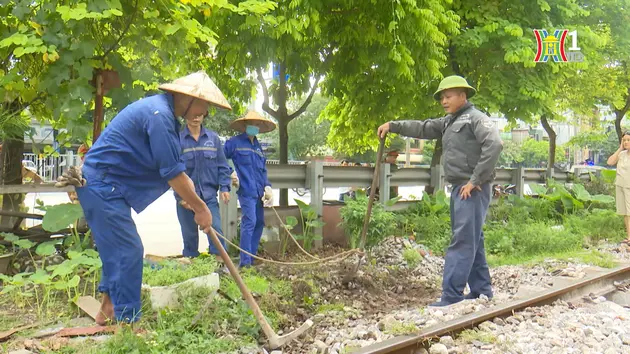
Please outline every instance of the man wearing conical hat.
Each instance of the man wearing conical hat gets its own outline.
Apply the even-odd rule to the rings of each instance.
[[[234,120],[229,127],[242,133],[231,138],[225,143],[225,154],[228,159],[232,159],[240,182],[240,187],[237,192],[239,202],[241,207],[242,215],[240,231],[240,248],[256,256],[264,225],[264,204],[273,205],[273,195],[270,182],[267,177],[266,160],[261,146],[256,136],[261,133],[265,133],[274,130],[276,126],[274,122],[264,118],[254,111],[250,111],[244,117]],[[253,265],[253,258],[249,255],[241,252],[239,266],[246,267]]]
[[[179,138],[180,125],[177,117],[189,118],[207,115],[210,105],[231,109],[221,92],[204,72],[198,72],[160,86],[164,93],[144,98],[129,105],[118,113],[86,154],[81,175],[77,176],[77,171],[60,179],[58,185],[75,184],[77,194],[93,236],[103,265],[101,282],[98,289],[103,293],[101,308],[96,320],[100,326],[109,321],[136,322],[140,316],[143,263],[143,246],[131,214],[131,208],[139,213],[171,187],[193,210],[195,222],[207,233],[212,223],[212,216],[205,202],[196,194],[194,184],[186,174],[186,167],[180,156],[181,150]]]
[[[435,99],[439,101],[446,113],[446,117],[421,121],[412,120],[387,122],[378,128],[378,136],[384,138],[390,132],[421,139],[442,139],[444,168],[447,181],[453,185],[450,201],[451,205],[451,213],[452,241],[446,253],[441,300],[429,306],[447,306],[467,298],[472,299],[483,295],[489,298],[493,296],[491,281],[485,254],[484,239],[482,229],[490,202],[491,184],[495,176],[494,169],[502,149],[502,143],[498,130],[488,116],[474,107],[468,100],[477,92],[463,77],[453,75],[443,79],[434,95]],[[463,292],[468,282],[471,292],[465,296]]]

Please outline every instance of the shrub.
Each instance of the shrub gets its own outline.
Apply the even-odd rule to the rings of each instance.
[[[343,221],[341,225],[346,233],[346,235],[350,235],[350,247],[355,248],[360,246],[360,236],[363,226],[364,220],[367,210],[368,198],[362,193],[357,193],[356,199],[350,199],[346,200],[346,205],[339,210]],[[365,248],[369,250],[378,244],[384,239],[391,235],[396,227],[396,217],[394,213],[386,211],[381,203],[375,202],[373,206],[367,232]]]
[[[625,232],[623,218],[619,216],[612,210],[595,209],[590,213],[584,213],[581,215],[573,215],[565,218],[565,227],[573,233],[578,233],[587,239],[593,244],[601,240],[607,240],[615,242],[622,240],[625,236]]]
[[[521,224],[508,224],[500,228],[489,228],[484,233],[487,252],[491,254],[507,256],[511,255],[528,256],[546,253],[552,253],[580,249],[583,245],[583,235],[561,227],[553,227],[549,223],[543,222],[528,223],[526,227]]]

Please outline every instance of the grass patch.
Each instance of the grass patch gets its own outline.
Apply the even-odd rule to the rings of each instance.
[[[405,335],[415,333],[419,331],[419,329],[415,324],[411,323],[404,323],[396,321],[398,322],[392,324],[390,328],[386,330],[386,333],[394,335]]]
[[[22,324],[20,319],[13,317],[8,316],[4,314],[3,314],[1,315],[0,316],[0,331],[4,331],[9,330],[18,326]]]
[[[324,313],[332,311],[343,311],[345,306],[341,303],[334,303],[330,304],[322,304],[318,306],[316,312],[319,313]]]
[[[259,329],[255,320],[244,303],[233,304],[220,297],[215,297],[212,303],[205,310],[204,317],[193,327],[192,322],[210,294],[212,290],[203,288],[193,289],[186,297],[180,297],[181,307],[176,309],[165,309],[155,312],[145,303],[143,307],[143,319],[137,324],[147,332],[140,334],[135,334],[128,328],[119,332],[106,342],[93,348],[89,353],[218,353],[234,351],[244,347],[255,346],[254,338],[257,338]]]
[[[492,267],[507,265],[530,265],[532,266],[543,263],[547,259],[553,259],[561,261],[570,261],[597,266],[604,268],[613,268],[618,265],[612,255],[593,250],[574,250],[574,251],[555,253],[544,253],[536,255],[531,255],[527,256],[521,255],[488,255],[487,258],[488,264]]]
[[[416,249],[412,248],[408,248],[404,250],[402,255],[404,259],[411,268],[415,268],[421,262],[423,257],[422,257]]]
[[[143,269],[143,283],[152,286],[166,286],[176,284],[187,280],[193,278],[210,274],[215,272],[219,266],[218,262],[211,257],[199,257],[191,260],[191,265],[185,265],[173,260],[167,260],[154,264],[146,264]]]
[[[494,334],[479,330],[475,329],[468,329],[470,330],[465,330],[460,333],[459,339],[465,342],[469,342],[477,341],[490,344],[493,344],[497,342],[497,338]]]

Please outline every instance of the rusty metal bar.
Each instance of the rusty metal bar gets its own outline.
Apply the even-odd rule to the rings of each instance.
[[[515,312],[529,307],[540,306],[551,303],[567,294],[579,295],[575,292],[581,288],[585,288],[602,281],[611,281],[630,277],[630,266],[622,266],[600,275],[595,275],[565,286],[549,290],[527,299],[513,301],[499,306],[475,313],[424,329],[417,334],[392,338],[360,349],[353,353],[358,354],[413,354],[417,348],[423,347],[428,340],[452,333],[456,333],[468,328],[471,328],[485,321],[498,317],[508,316]]]

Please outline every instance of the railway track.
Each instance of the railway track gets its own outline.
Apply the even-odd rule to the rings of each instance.
[[[395,337],[363,348],[353,353],[362,354],[414,354],[418,348],[428,348],[431,341],[445,335],[454,335],[466,329],[472,328],[483,322],[499,317],[507,317],[526,308],[546,305],[558,300],[570,301],[579,299],[587,295],[606,296],[617,292],[620,284],[627,284],[630,280],[630,264],[620,267],[564,285],[552,288],[529,298],[508,302],[483,311],[467,315],[424,329],[417,334]]]

